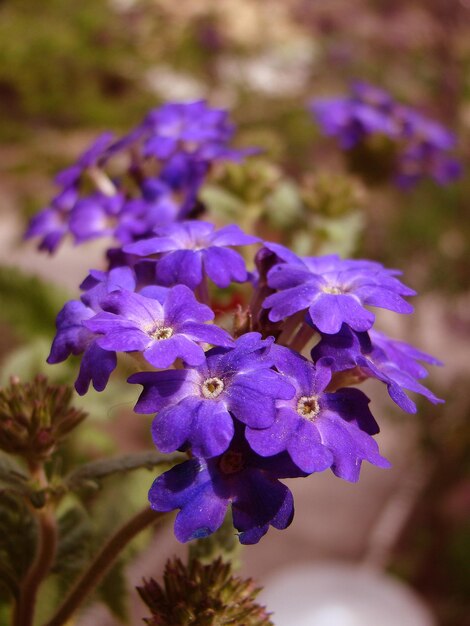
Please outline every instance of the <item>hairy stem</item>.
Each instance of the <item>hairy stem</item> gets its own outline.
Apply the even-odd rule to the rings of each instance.
[[[33,626],[37,593],[42,582],[49,572],[54,560],[57,542],[57,525],[53,508],[48,501],[42,510],[37,512],[38,530],[38,543],[35,558],[21,585],[13,620],[13,626]],[[46,487],[48,483],[44,468],[41,464],[30,468],[32,477],[36,479],[41,487]]]
[[[124,548],[134,537],[147,527],[164,517],[165,513],[158,513],[147,507],[122,526],[108,541],[78,580],[62,604],[49,622],[44,626],[61,626],[65,624],[86,598],[102,580]]]

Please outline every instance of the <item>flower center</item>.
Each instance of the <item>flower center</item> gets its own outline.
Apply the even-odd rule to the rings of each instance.
[[[173,334],[173,329],[170,327],[155,327],[149,334],[153,339],[158,341],[161,340],[169,339]]]
[[[205,398],[210,399],[214,399],[218,397],[222,393],[224,389],[224,384],[222,380],[216,377],[212,377],[205,380],[202,385],[202,393]]]
[[[230,475],[230,474],[234,474],[242,470],[245,466],[244,457],[242,453],[233,451],[228,451],[222,455],[219,461],[219,468],[222,473]]]
[[[323,287],[323,292],[329,294],[338,295],[343,293],[343,290],[340,288],[341,287],[328,285],[328,286]]]
[[[300,416],[304,418],[312,421],[316,418],[320,411],[320,408],[317,397],[313,396],[303,396],[299,398],[297,405],[297,412]]]

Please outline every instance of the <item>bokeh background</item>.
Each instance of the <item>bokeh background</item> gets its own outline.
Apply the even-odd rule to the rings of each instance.
[[[20,238],[29,216],[47,204],[53,193],[53,175],[77,156],[95,135],[107,128],[121,134],[140,121],[148,109],[166,101],[206,98],[212,105],[230,109],[238,127],[237,143],[260,146],[279,169],[262,173],[270,189],[264,235],[289,242],[301,251],[309,248],[309,231],[296,227],[291,186],[310,177],[327,181],[315,201],[311,227],[324,233],[325,247],[374,259],[404,270],[406,282],[419,291],[414,319],[382,319],[383,328],[444,360],[446,366],[432,375],[432,387],[447,401],[443,408],[421,404],[419,415],[402,417],[370,387],[384,429],[378,441],[395,466],[390,472],[367,467],[359,485],[344,484],[327,474],[313,477],[296,489],[297,515],[290,531],[272,532],[258,545],[243,552],[243,571],[263,582],[283,566],[330,560],[371,563],[390,570],[417,591],[443,626],[470,625],[470,415],[470,297],[468,281],[470,270],[470,177],[468,169],[470,145],[470,0],[453,0],[121,0],[1,0],[0,5],[0,198],[0,293],[0,345],[2,381],[11,374],[44,371],[54,377],[73,380],[73,365],[52,373],[43,363],[54,331],[53,319],[64,300],[77,294],[77,286],[90,267],[99,267],[104,247],[102,242],[74,248],[66,244],[52,260],[40,255]],[[429,180],[406,192],[395,188],[391,182],[358,179],[335,143],[323,137],[305,107],[310,98],[345,94],[352,79],[368,80],[455,131],[464,174],[458,182],[442,187]],[[76,454],[86,457],[148,447],[148,423],[132,415],[133,390],[114,388],[83,400],[95,417],[83,432]],[[157,575],[162,561],[174,549],[169,531],[162,548],[152,543],[130,568],[130,585],[144,575]],[[106,607],[90,607],[81,624],[118,624]],[[240,224],[249,225],[255,203],[230,206]],[[103,525],[120,514],[106,505],[106,492],[96,508]],[[329,182],[344,189],[338,215],[328,194]],[[152,478],[146,472],[135,481],[134,499],[138,502]],[[131,610],[136,624],[144,612],[137,598]],[[116,574],[114,586],[127,583]],[[110,481],[109,490],[120,488]]]

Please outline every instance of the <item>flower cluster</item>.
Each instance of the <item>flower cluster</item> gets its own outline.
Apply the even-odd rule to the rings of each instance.
[[[59,173],[55,180],[60,189],[49,205],[31,220],[26,237],[40,237],[40,249],[53,253],[67,234],[71,235],[76,244],[98,237],[113,237],[122,244],[131,242],[151,234],[155,229],[185,218],[200,210],[197,201],[198,192],[213,162],[225,159],[238,160],[253,150],[237,150],[228,146],[235,131],[225,111],[208,107],[204,101],[167,104],[148,113],[143,122],[123,138],[116,141],[111,133],[104,133],[84,152],[74,165]]]
[[[454,135],[440,124],[430,119],[411,108],[395,102],[389,94],[381,89],[363,82],[356,82],[352,86],[350,95],[338,98],[313,100],[310,105],[310,109],[326,136],[336,137],[342,149],[350,150],[365,143],[369,138],[381,136],[387,137],[396,148],[396,155],[394,161],[394,173],[397,184],[405,189],[411,187],[424,177],[428,176],[443,186],[460,176],[461,169],[460,164],[449,154],[456,144]]]
[[[270,527],[284,529],[291,523],[294,512],[293,495],[281,479],[303,477],[329,469],[343,480],[358,481],[363,460],[382,468],[390,464],[381,455],[374,437],[380,430],[369,408],[369,398],[355,385],[370,377],[385,384],[392,399],[405,411],[417,410],[406,391],[418,392],[433,402],[441,401],[420,383],[427,373],[422,363],[439,364],[435,359],[402,342],[392,340],[374,329],[375,317],[369,307],[380,307],[405,315],[413,310],[406,298],[416,293],[399,280],[400,273],[368,260],[344,260],[335,255],[302,258],[279,244],[259,241],[232,224],[221,228],[185,215],[186,219],[145,229],[108,253],[108,271],[93,270],[82,284],[81,298],[67,303],[57,317],[57,331],[48,360],[54,364],[72,354],[83,354],[75,389],[83,395],[91,382],[98,391],[105,387],[121,353],[136,356],[140,369],[128,381],[143,386],[135,411],[154,415],[151,436],[162,453],[186,452],[189,458],[158,477],[149,491],[150,505],[157,511],[179,510],[175,524],[175,536],[182,542],[207,536],[220,528],[229,507],[242,544],[257,543]],[[188,158],[207,165],[212,158],[232,156],[225,144],[232,131],[221,112],[211,114],[201,103],[194,104],[201,117],[198,125],[182,105],[170,105],[150,114],[144,124],[108,151],[124,150],[138,142],[145,156],[166,160],[164,169]],[[244,283],[254,292],[249,304],[235,312],[232,333],[221,326],[211,299],[212,282],[220,289],[236,283]],[[72,186],[96,158],[96,150],[68,171],[66,178]],[[244,255],[251,245],[258,245],[254,271],[246,267],[243,255],[233,247],[242,247]]]

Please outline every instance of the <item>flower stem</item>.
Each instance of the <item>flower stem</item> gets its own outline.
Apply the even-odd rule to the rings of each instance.
[[[147,527],[164,517],[164,513],[154,511],[146,507],[117,530],[115,534],[111,537],[79,579],[55,614],[45,626],[63,626],[84,601],[90,592],[94,590],[109,570],[125,546],[138,534]]]
[[[38,529],[38,544],[35,558],[21,585],[18,599],[13,619],[13,626],[32,626],[33,622],[37,595],[40,585],[48,573],[54,561],[57,542],[57,528],[55,514],[50,502],[46,502],[45,507],[37,513]],[[46,487],[48,483],[44,468],[41,464],[40,466],[30,466],[31,474],[37,481],[40,486]]]

